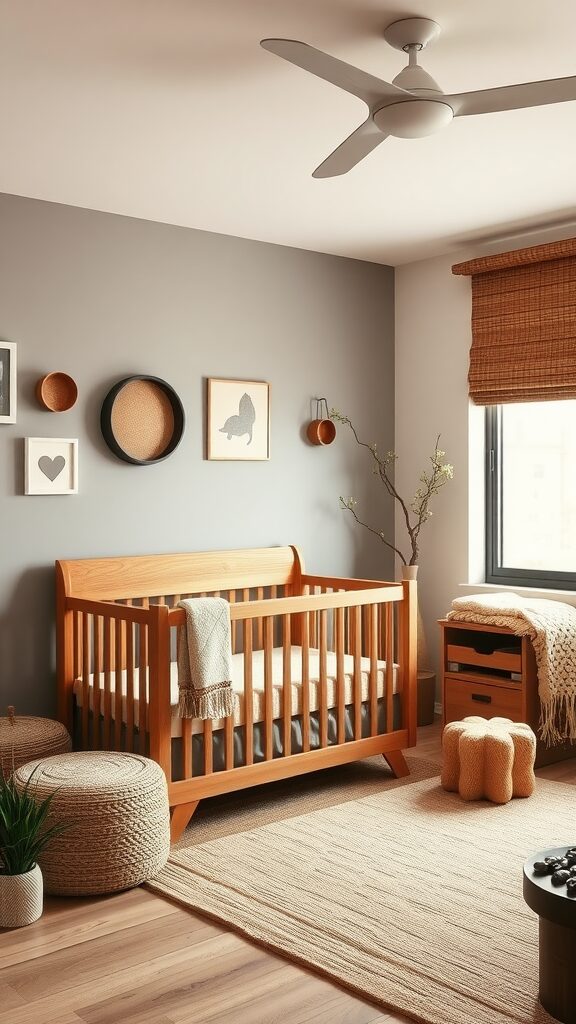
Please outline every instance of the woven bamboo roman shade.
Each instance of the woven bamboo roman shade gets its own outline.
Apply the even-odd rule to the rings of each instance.
[[[471,400],[480,405],[576,398],[576,237],[453,265],[453,274],[472,276],[472,345],[470,353],[469,390]]]

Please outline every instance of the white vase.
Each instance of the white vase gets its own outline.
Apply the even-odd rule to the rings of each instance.
[[[17,928],[31,924],[40,918],[43,908],[43,883],[42,874],[39,866],[35,865],[31,871],[17,875],[8,875],[0,874],[0,928]]]
[[[417,600],[417,668],[419,672],[430,670],[430,662],[425,631],[421,614],[419,600]],[[402,564],[402,580],[416,580],[418,573],[418,565],[412,565]]]

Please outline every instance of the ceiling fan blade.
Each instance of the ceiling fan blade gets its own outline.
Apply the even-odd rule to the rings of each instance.
[[[503,111],[576,100],[576,77],[561,78],[508,86],[452,95],[443,97],[454,109],[454,116],[459,116]]]
[[[265,49],[354,95],[365,101],[369,107],[387,98],[397,100],[414,98],[410,93],[367,73],[303,42],[285,39],[262,39],[261,46]]]
[[[333,151],[313,172],[313,178],[323,178],[341,175],[346,173],[357,164],[389,136],[379,130],[370,116],[366,121],[362,124]]]

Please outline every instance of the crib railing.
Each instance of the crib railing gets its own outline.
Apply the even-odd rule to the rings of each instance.
[[[415,671],[415,583],[389,584],[305,575],[299,595],[290,592],[291,586],[218,592],[230,601],[233,650],[243,654],[243,739],[241,764],[235,763],[235,723],[232,717],[217,725],[223,739],[223,762],[216,771],[213,761],[215,723],[208,720],[201,725],[201,772],[194,773],[193,745],[198,734],[191,719],[181,720],[181,774],[173,779],[171,726],[170,673],[178,627],[184,624],[185,612],[176,606],[181,595],[107,601],[68,597],[60,621],[60,717],[71,726],[73,684],[82,687],[78,723],[84,749],[116,749],[144,753],[158,761],[167,775],[172,805],[317,768],[414,745],[416,736],[416,712]],[[263,713],[257,718],[262,737],[262,750],[257,760],[254,747],[255,707],[255,655],[263,660]],[[298,708],[293,706],[292,667],[293,647],[301,648],[301,674]],[[274,708],[273,651],[282,648],[282,678],[279,692],[280,710]],[[311,710],[310,648],[318,650],[317,706]],[[328,657],[335,663],[335,700],[328,704]],[[292,718],[300,715],[301,741],[298,751],[292,751]],[[394,728],[394,671],[401,712],[400,728]],[[345,684],[345,660],[352,663],[351,700]],[[274,748],[274,730],[280,730],[282,757]],[[383,685],[378,687],[378,662],[385,662]],[[336,736],[329,737],[329,709],[335,720]],[[317,715],[317,737],[312,745],[311,719]],[[363,689],[362,659],[367,659],[367,685]]]

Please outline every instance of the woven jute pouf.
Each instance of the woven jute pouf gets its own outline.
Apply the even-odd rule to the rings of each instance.
[[[443,762],[441,780],[443,788],[449,791],[457,791],[464,800],[476,800],[485,798],[495,803],[503,804],[515,797],[527,797],[531,795],[535,786],[534,766],[536,750],[536,737],[531,728],[523,723],[514,723],[509,719],[497,717],[488,720],[475,715],[447,724],[442,735]]]
[[[72,747],[71,739],[64,725],[56,721],[39,717],[14,715],[0,718],[0,757],[1,771],[5,778],[12,774],[13,770],[30,761],[70,751]]]
[[[79,752],[61,755],[30,763],[18,769],[13,777],[20,790],[33,773],[32,790],[40,801],[53,792],[48,821],[49,825],[63,824],[70,827],[48,844],[39,859],[46,893],[62,895],[88,895],[114,892],[136,886],[157,873],[166,864],[170,845],[169,812],[166,778],[158,763],[139,755],[110,752]]]

